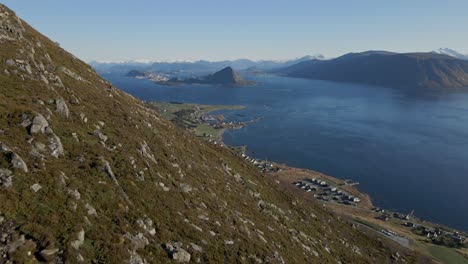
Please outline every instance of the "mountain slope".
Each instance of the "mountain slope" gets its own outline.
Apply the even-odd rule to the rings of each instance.
[[[277,71],[288,76],[345,82],[350,82],[397,87],[426,87],[437,88],[468,87],[468,61],[460,60],[446,55],[431,53],[408,53],[404,54],[378,51],[371,51],[360,53],[350,53],[332,60],[324,61],[314,60],[303,62]]]
[[[180,262],[229,263],[235,262],[306,263],[388,263],[396,260],[391,250],[383,247],[381,242],[370,238],[354,229],[344,220],[336,217],[317,204],[299,200],[226,149],[206,143],[164,121],[156,112],[145,107],[142,102],[115,88],[96,74],[90,67],[62,49],[15,16],[13,12],[0,5],[0,165],[0,262],[33,263],[44,261],[60,263],[164,263],[172,260]],[[400,253],[407,262],[414,262],[416,257],[412,252],[405,255]]]

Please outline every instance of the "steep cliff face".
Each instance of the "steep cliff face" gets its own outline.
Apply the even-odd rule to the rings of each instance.
[[[143,103],[116,88],[101,78],[88,66],[33,29],[4,6],[0,5],[0,241],[0,263],[31,263],[43,261],[62,263],[86,262],[103,263],[207,262],[336,263],[363,263],[390,262],[392,253],[378,242],[353,229],[347,222],[332,215],[317,204],[299,200],[227,150],[200,140],[164,121],[156,112],[144,107]],[[400,257],[410,261],[415,258],[411,254]]]

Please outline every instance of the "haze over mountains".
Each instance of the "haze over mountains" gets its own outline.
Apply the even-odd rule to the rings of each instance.
[[[135,70],[153,72],[166,72],[181,71],[195,73],[199,73],[214,72],[227,67],[231,67],[237,70],[244,70],[249,68],[253,68],[264,69],[262,70],[285,67],[304,61],[315,59],[322,60],[326,58],[322,55],[317,55],[313,56],[307,56],[285,61],[268,60],[256,61],[245,59],[218,61],[210,61],[202,60],[191,62],[182,61],[180,62],[137,62],[133,61],[127,62],[101,62],[93,61],[89,63],[97,72],[102,73],[114,72],[119,73],[125,73],[125,74],[131,70]]]

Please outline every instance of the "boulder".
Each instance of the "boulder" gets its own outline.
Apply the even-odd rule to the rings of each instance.
[[[97,213],[96,209],[89,204],[86,204],[85,206],[85,210],[86,209],[88,214],[90,215],[97,216]]]
[[[24,172],[28,172],[28,168],[25,162],[24,161],[18,154],[14,153],[12,155],[11,163],[13,168],[23,170]]]
[[[179,249],[172,254],[172,259],[178,262],[183,263],[189,262],[191,258],[191,256],[186,250],[182,249]]]
[[[83,229],[78,233],[77,238],[78,239],[71,242],[71,246],[77,250],[79,249],[84,242],[85,233]]]
[[[193,243],[190,243],[190,244],[194,251],[199,252],[203,252],[203,248],[200,246]]]
[[[181,263],[185,263],[190,262],[191,256],[187,251],[182,248],[182,243],[178,242],[170,243],[170,242],[163,245],[170,258],[177,262]]]
[[[56,158],[57,158],[64,155],[64,149],[60,139],[53,131],[50,127],[47,127],[46,132],[49,136],[49,147],[52,152],[51,153],[52,156]]]
[[[68,107],[64,99],[62,98],[58,98],[60,99],[56,99],[56,109],[57,113],[63,117],[68,118],[69,118],[70,112]]]
[[[44,133],[46,129],[49,125],[45,117],[40,114],[39,114],[35,116],[32,121],[32,125],[30,127],[30,134],[40,133]]]
[[[13,168],[23,170],[24,172],[28,172],[28,168],[26,164],[22,158],[21,157],[21,156],[14,152],[8,146],[1,142],[0,143],[0,152],[8,155],[8,160]]]

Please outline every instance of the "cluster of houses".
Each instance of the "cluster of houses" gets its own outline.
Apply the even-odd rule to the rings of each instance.
[[[395,212],[390,212],[380,208],[376,207],[377,208],[373,208],[372,210],[378,213],[380,213],[376,218],[383,221],[387,221],[392,218],[406,221],[411,219],[409,218],[414,217],[412,214],[413,213],[407,214],[403,214]]]
[[[307,192],[313,192],[315,198],[325,201],[331,201],[347,205],[355,205],[360,202],[359,198],[351,195],[321,179],[314,178],[312,179],[307,179],[294,183],[297,187],[302,189]]]
[[[244,122],[237,122],[231,121],[229,122],[221,120],[220,116],[214,115],[201,115],[200,117],[199,115],[199,120],[201,123],[205,123],[211,126],[216,129],[238,129],[243,127],[247,124]]]
[[[266,160],[258,160],[254,158],[250,157],[243,153],[241,155],[242,159],[243,158],[257,167],[262,172],[276,172],[280,171],[280,169],[272,163]]]
[[[461,247],[468,246],[468,237],[463,235],[457,231],[450,231],[439,228],[430,227],[422,225],[418,225],[412,222],[405,222],[405,226],[411,227],[414,233],[424,236],[430,239],[433,243],[440,244],[451,247]]]
[[[416,234],[429,238],[433,243],[438,244],[442,244],[446,246],[453,247],[464,247],[468,246],[468,236],[456,231],[445,230],[441,228],[424,225],[424,221],[413,216],[413,213],[408,214],[404,214],[393,212],[389,212],[379,208],[375,208],[372,210],[380,214],[376,218],[383,221],[388,221],[391,219],[401,221],[402,225],[409,228]]]

